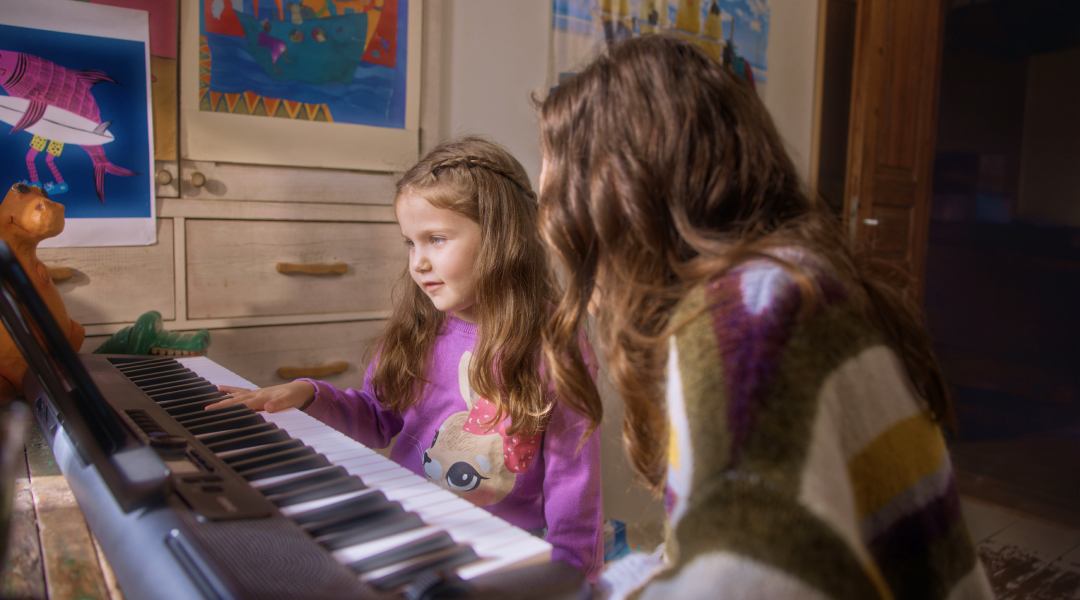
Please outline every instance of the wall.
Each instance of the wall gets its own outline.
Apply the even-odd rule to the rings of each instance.
[[[421,117],[421,152],[426,151],[444,138],[461,133],[481,133],[505,145],[523,164],[535,182],[540,170],[539,124],[529,99],[532,92],[544,89],[547,81],[552,0],[427,0],[424,5],[424,66]],[[818,0],[772,0],[768,60],[769,83],[765,92],[765,101],[801,175],[805,178],[810,169]],[[630,523],[659,523],[662,503],[633,483],[631,471],[624,458],[621,442],[622,403],[604,380],[601,372],[601,391],[607,403],[602,427],[603,485],[606,515]]]

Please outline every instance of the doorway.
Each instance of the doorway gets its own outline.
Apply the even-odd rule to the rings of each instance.
[[[925,311],[936,350],[952,392],[961,429],[950,445],[960,489],[968,494],[1080,529],[1080,0],[952,0],[946,15],[925,278]]]

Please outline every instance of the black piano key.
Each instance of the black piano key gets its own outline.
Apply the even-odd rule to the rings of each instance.
[[[303,447],[304,445],[301,440],[294,438],[289,438],[284,430],[278,430],[283,434],[282,439],[261,444],[257,443],[246,446],[235,453],[219,457],[227,464],[232,464],[260,456],[264,456],[293,448]]]
[[[428,556],[414,559],[406,564],[400,569],[384,576],[370,581],[371,585],[379,590],[386,591],[405,585],[422,572],[430,570],[445,570],[452,569],[480,560],[471,547],[466,545],[456,545],[456,546],[435,552]]]
[[[211,433],[221,432],[265,423],[265,421],[259,414],[251,414],[249,415],[242,415],[231,418],[221,419],[213,422],[209,422],[185,427],[192,435],[200,435]]]
[[[373,491],[373,492],[348,499],[341,502],[306,511],[292,516],[292,520],[306,529],[312,525],[325,520],[339,517],[345,515],[356,514],[367,510],[371,507],[378,507],[389,502],[381,491]]]
[[[456,542],[445,532],[439,532],[432,535],[418,539],[393,549],[348,564],[347,566],[355,572],[361,574],[427,554],[455,546]]]
[[[137,376],[129,377],[130,380],[145,391],[159,389],[163,387],[192,381],[205,380],[189,370],[185,370],[175,371],[167,373],[161,373],[149,374],[145,376]]]
[[[330,465],[329,461],[322,455],[317,453],[288,460],[283,462],[238,472],[243,477],[249,481],[255,481],[260,479],[324,467]]]
[[[383,518],[374,518],[362,526],[352,528],[345,530],[316,537],[315,541],[330,550],[334,550],[353,545],[386,537],[395,534],[423,527],[424,524],[417,514],[404,512],[396,515]]]
[[[196,413],[185,415],[175,419],[180,424],[186,427],[190,425],[198,424],[204,421],[209,422],[232,416],[234,414],[259,414],[253,410],[242,404],[236,404],[209,410],[205,410],[201,413]]]
[[[265,429],[252,434],[236,437],[219,439],[217,442],[206,444],[207,448],[212,452],[217,453],[232,450],[238,450],[285,441],[292,439],[285,430],[278,429]]]
[[[152,398],[157,398],[164,394],[180,391],[189,390],[197,390],[209,387],[217,387],[204,379],[191,373],[192,377],[185,378],[179,380],[138,385],[146,394]]]
[[[284,429],[279,429],[256,425],[244,429],[252,429],[253,433],[245,435],[230,436],[225,433],[219,434],[210,434],[214,436],[221,436],[209,444],[202,440],[208,450],[215,453],[230,450],[242,450],[246,448],[252,448],[290,439]],[[265,423],[271,426],[272,423]]]
[[[297,476],[274,484],[258,487],[259,491],[268,496],[272,496],[285,493],[315,484],[340,478],[353,477],[343,467],[335,466],[335,467],[312,472]],[[292,441],[299,442],[299,440],[290,440]]]
[[[200,437],[200,441],[209,447],[223,441],[235,439],[262,432],[276,430],[278,429],[274,423],[265,422],[257,424],[222,432],[213,433]]]
[[[218,398],[224,399],[228,394],[217,390],[207,390],[194,393],[184,392],[176,398],[156,402],[162,407],[166,409],[189,404],[200,401]]]
[[[261,467],[280,463],[284,461],[316,454],[314,450],[307,446],[299,446],[301,447],[290,448],[259,456],[255,456],[235,462],[230,465],[236,471],[241,472]]]
[[[205,407],[216,402],[216,399],[202,400],[204,401],[192,402],[184,405],[166,409],[166,411],[169,415],[174,417],[203,411]]]
[[[355,476],[347,475],[346,477],[336,478],[312,484],[275,495],[267,495],[267,499],[280,507],[288,506],[311,500],[315,500],[349,492],[366,489],[365,485]]]
[[[304,523],[301,528],[314,538],[365,526],[373,522],[405,512],[399,502],[386,500],[384,496],[381,502],[374,502],[361,506],[354,506],[350,512],[338,514],[334,516],[315,521]]]
[[[164,390],[155,394],[147,394],[151,399],[160,404],[172,401],[181,400],[185,400],[198,397],[228,397],[227,393],[217,389],[217,387],[211,384],[206,384],[195,387],[173,390]]]
[[[122,371],[129,379],[137,384],[141,381],[151,380],[156,377],[163,376],[167,376],[179,373],[194,373],[179,363],[174,363],[170,365],[158,365],[148,366],[141,368],[127,368]]]

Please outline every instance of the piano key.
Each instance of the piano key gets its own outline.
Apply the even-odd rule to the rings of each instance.
[[[310,474],[337,468],[338,467],[332,465],[305,471],[297,472],[274,477],[265,478],[249,483],[253,488],[261,490],[266,487],[272,486],[277,484]],[[291,440],[300,443],[300,440]]]
[[[261,425],[266,423],[258,414],[243,414],[229,418],[223,418],[203,423],[185,425],[185,428],[191,433],[196,436],[208,433],[212,433],[225,431],[253,425]]]
[[[219,454],[227,451],[236,450],[249,449],[261,445],[268,444],[292,439],[285,431],[278,429],[270,429],[261,431],[244,436],[236,437],[229,439],[223,439],[214,443],[204,443],[210,451]]]
[[[306,471],[293,477],[285,476],[284,480],[280,478],[275,482],[260,481],[257,487],[265,496],[270,496],[280,494],[321,482],[341,478],[353,478],[344,469],[338,466]],[[325,494],[322,496],[328,496],[333,494]]]
[[[341,502],[366,494],[373,492],[375,490],[367,489],[333,496],[307,502],[293,506],[287,507],[282,507],[279,512],[284,516],[292,518],[295,520],[302,517],[305,513],[329,506],[333,506]]]
[[[359,527],[355,527],[339,532],[330,533],[314,538],[316,542],[331,550],[335,550],[352,546],[375,540],[381,540],[398,533],[425,527],[424,523],[418,515],[414,513],[403,512],[398,514],[368,520]]]
[[[204,421],[211,422],[235,414],[259,414],[242,404],[238,404],[210,410],[204,410],[204,413],[184,415],[174,420],[186,427],[190,424],[197,424]]]
[[[337,496],[334,502],[321,506],[310,506],[316,503],[311,502],[282,509],[283,514],[293,510],[289,515],[291,519],[302,527],[317,528],[317,522],[330,521],[353,515],[360,515],[379,510],[388,506],[400,507],[399,503],[390,503],[381,492],[369,488],[359,493],[348,494]]]
[[[402,509],[420,517],[421,527],[380,539],[363,542],[334,550],[332,554],[340,563],[352,565],[377,549],[391,551],[401,546],[415,550],[425,538],[445,533],[456,546],[447,546],[445,539],[436,546],[422,548],[416,556],[377,567],[369,566],[366,572],[381,569],[380,573],[396,573],[424,561],[436,561],[442,551],[452,548],[471,548],[480,559],[459,570],[471,578],[503,568],[550,559],[550,545],[545,542],[438,487],[425,478],[401,467],[299,410],[290,409],[276,413],[259,412],[265,421],[276,425],[294,439],[320,438],[307,444],[317,452],[348,457],[345,465],[329,461],[322,467],[309,467],[289,475],[260,476],[253,484],[261,480],[282,483],[289,478],[341,466],[348,473],[373,480],[367,489],[316,499],[281,508],[281,513],[295,520],[304,519],[305,515],[347,514],[348,507],[366,496],[388,503],[398,500]],[[195,372],[215,384],[255,389],[253,385],[223,369],[211,374],[217,365],[202,358],[182,359]],[[446,556],[458,556],[456,551],[447,551]],[[507,554],[493,555],[496,549]]]
[[[445,532],[440,532],[404,544],[392,550],[345,565],[358,573],[363,573],[398,563],[414,556],[418,556],[452,547],[456,545],[453,539]]]
[[[507,545],[498,555],[464,567],[457,571],[458,576],[465,580],[496,572],[511,567],[518,567],[550,561],[551,545],[534,536],[529,536],[519,544]]]
[[[284,450],[302,447],[305,446],[301,440],[294,438],[287,438],[278,441],[230,450],[215,452],[216,455],[228,464],[232,464],[250,458],[272,454]]]
[[[238,474],[250,481],[268,477],[312,469],[330,464],[323,456],[315,453],[303,456],[299,456],[276,463],[257,467],[246,470],[237,470]]]
[[[372,519],[379,519],[405,512],[399,503],[387,501],[376,493],[356,497],[345,502],[300,515],[296,519],[302,530],[315,537],[349,529]]]
[[[383,591],[391,590],[405,585],[418,575],[429,570],[444,570],[462,566],[477,562],[479,558],[470,546],[457,545],[365,574],[360,579]]]
[[[325,497],[336,494],[364,489],[367,487],[358,478],[347,476],[341,477],[335,477],[313,483],[309,485],[290,489],[277,494],[267,494],[267,499],[279,507],[302,503],[311,500]]]
[[[335,560],[342,564],[354,563],[402,546],[406,544],[433,534],[439,533],[439,529],[429,526],[407,531],[384,538],[336,550],[331,553]]]

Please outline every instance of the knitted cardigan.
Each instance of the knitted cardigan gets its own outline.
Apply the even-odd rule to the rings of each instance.
[[[664,560],[647,586],[632,594],[640,598],[779,598],[894,599],[994,598],[965,524],[948,453],[941,432],[912,387],[901,362],[876,330],[848,306],[842,286],[794,252],[783,256],[798,265],[820,292],[814,303],[807,303],[794,279],[774,261],[752,261],[688,295],[673,315],[673,324],[689,319],[671,340],[668,362],[667,405],[670,437],[667,491],[668,529]]]

